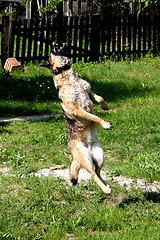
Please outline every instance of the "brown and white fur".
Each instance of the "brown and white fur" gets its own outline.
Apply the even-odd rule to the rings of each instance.
[[[106,122],[95,115],[93,107],[93,100],[96,100],[101,106],[105,110],[109,110],[108,106],[102,97],[97,95],[91,91],[90,84],[86,81],[78,77],[76,72],[71,68],[70,69],[71,62],[69,58],[62,56],[58,56],[52,53],[51,53],[49,57],[49,61],[40,64],[40,66],[50,67],[55,74],[54,77],[54,82],[55,86],[59,91],[59,97],[64,114],[68,143],[72,156],[72,161],[70,169],[70,174],[71,182],[75,185],[78,180],[78,174],[81,166],[85,168],[89,173],[91,173],[96,183],[98,184],[105,194],[109,194],[111,190],[108,184],[104,181],[100,175],[101,169],[104,163],[103,151],[97,136],[97,132],[98,124],[100,124],[103,128],[107,130],[111,128],[111,124],[108,122]]]

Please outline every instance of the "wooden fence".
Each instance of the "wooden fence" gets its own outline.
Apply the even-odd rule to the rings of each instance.
[[[14,20],[9,21],[9,18],[5,16],[2,19],[1,46],[1,55],[2,65],[3,65],[7,57],[15,57],[23,63],[26,61],[34,61],[36,60],[41,61],[48,58],[50,50],[50,42],[54,41],[61,42],[68,42],[68,51],[67,55],[71,58],[73,62],[78,60],[89,61],[97,61],[104,58],[114,57],[119,59],[134,56],[134,57],[151,52],[157,55],[160,51],[160,15],[158,14],[151,15],[147,14],[140,14],[139,16],[135,15],[124,15],[104,17],[98,15],[83,17],[85,16],[77,17],[49,18],[35,21],[31,20],[18,21]]]

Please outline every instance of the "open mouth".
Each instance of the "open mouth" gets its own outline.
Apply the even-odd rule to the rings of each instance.
[[[38,65],[42,67],[52,68],[52,65],[47,61],[43,62]]]

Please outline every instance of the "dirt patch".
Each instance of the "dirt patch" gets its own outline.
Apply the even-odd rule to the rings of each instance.
[[[101,171],[101,176],[107,181],[111,180],[117,183],[122,186],[125,186],[128,191],[132,187],[136,189],[140,188],[142,191],[147,192],[155,192],[160,193],[160,183],[159,181],[155,181],[151,183],[145,183],[147,182],[143,179],[134,179],[123,177],[124,176],[110,177],[108,176],[107,172]],[[64,179],[67,183],[67,184],[71,185],[69,173],[69,168],[66,168],[66,165],[56,165],[50,168],[41,169],[38,171],[34,173],[32,173],[30,174],[35,176],[42,177],[46,177],[51,176],[55,178],[60,178]],[[84,169],[80,169],[78,181],[78,183],[81,183],[91,179],[92,178],[91,174]],[[6,176],[7,175],[8,175],[11,169],[11,168],[6,166],[6,164],[4,164],[0,169],[1,174]]]
[[[8,167],[6,162],[2,162],[2,164],[0,168],[0,173],[3,175],[7,176],[11,170],[11,167]]]
[[[147,182],[143,179],[135,179],[127,178],[122,176],[112,177],[108,177],[107,172],[101,171],[101,174],[103,178],[107,181],[108,180],[112,180],[122,186],[126,186],[127,191],[128,190],[132,187],[136,188],[137,189],[139,188],[146,192],[160,192],[160,183],[159,181],[155,181],[152,183],[145,183]],[[56,178],[63,178],[69,185],[70,183],[69,170],[68,168],[64,169],[61,169],[53,170],[53,168],[49,168],[51,169],[42,169],[33,174],[38,177],[47,176],[52,176]],[[80,169],[78,181],[80,183],[84,182],[91,179],[92,178],[91,174],[84,169]]]
[[[52,117],[55,115],[51,115],[45,114],[47,115],[35,116],[24,116],[9,118],[0,118],[0,122],[4,122],[19,121],[25,121],[29,120],[33,121],[40,120]]]

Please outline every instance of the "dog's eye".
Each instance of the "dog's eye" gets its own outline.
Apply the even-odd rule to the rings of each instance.
[[[53,64],[50,58],[48,62],[51,66]]]

